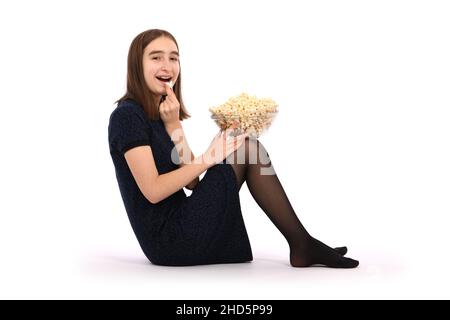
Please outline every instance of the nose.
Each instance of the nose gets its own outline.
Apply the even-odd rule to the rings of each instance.
[[[163,59],[163,61],[161,67],[162,70],[166,70],[166,71],[170,69],[170,64],[168,60],[167,59]]]

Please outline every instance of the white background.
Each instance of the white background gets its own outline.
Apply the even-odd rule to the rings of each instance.
[[[77,1],[3,1],[0,5],[0,83],[1,107],[0,298],[78,298],[207,299],[400,298],[449,298],[448,256],[450,200],[450,93],[450,5],[445,1],[191,1]],[[217,129],[209,117],[208,109],[243,91],[278,101],[280,111],[271,129],[261,137],[293,206],[311,233],[332,246],[348,245],[349,255],[362,261],[356,270],[337,270],[321,268],[297,269],[289,267],[287,243],[255,203],[244,185],[241,194],[242,208],[253,249],[254,261],[248,264],[169,268],[153,266],[146,261],[130,228],[119,192],[107,143],[107,124],[116,99],[124,93],[128,46],[137,34],[149,28],[165,28],[175,35],[180,45],[184,100],[193,117],[183,124],[190,144],[196,155],[205,151]]]

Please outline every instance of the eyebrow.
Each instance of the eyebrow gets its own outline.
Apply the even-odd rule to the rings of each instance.
[[[162,50],[153,50],[155,51],[152,51],[148,54],[150,55],[157,54],[166,53]],[[170,54],[176,54],[174,55],[179,56],[179,53],[176,51],[171,51]]]

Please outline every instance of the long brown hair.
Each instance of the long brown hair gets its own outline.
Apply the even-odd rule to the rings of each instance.
[[[150,42],[160,37],[166,37],[172,40],[176,45],[178,50],[179,50],[177,42],[173,35],[167,31],[158,29],[151,29],[141,33],[135,37],[130,46],[128,55],[127,72],[127,89],[125,95],[115,102],[119,103],[127,99],[132,99],[142,106],[150,119],[157,120],[160,118],[158,108],[159,106],[155,104],[155,101],[145,81],[143,71],[143,56],[144,50]],[[173,88],[175,94],[180,104],[180,109],[179,116],[180,120],[189,118],[190,116],[186,110],[182,99],[181,88],[181,66],[180,68],[180,72],[176,83]]]

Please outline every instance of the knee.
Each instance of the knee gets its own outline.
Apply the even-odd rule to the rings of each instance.
[[[263,164],[261,165],[269,164],[270,162],[269,156],[266,149],[261,142],[257,139],[251,139],[247,138],[244,145],[245,149],[245,155],[246,163],[255,164]]]
[[[264,148],[264,147],[260,141],[256,138],[251,138],[247,137],[245,140],[244,144],[247,150],[253,150],[257,151],[260,148]]]
[[[270,164],[270,159],[266,149],[261,142],[257,139],[251,138],[247,138],[241,146],[233,153],[229,155],[227,159],[227,163],[240,164],[255,164],[266,165]]]

